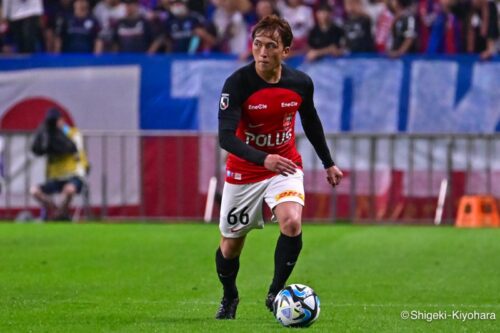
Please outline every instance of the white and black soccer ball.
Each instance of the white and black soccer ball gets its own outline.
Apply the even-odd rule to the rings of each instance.
[[[280,291],[276,297],[273,304],[273,311],[276,318],[284,327],[306,327],[311,325],[318,319],[320,312],[320,301],[313,289],[305,285],[299,284],[291,284]]]

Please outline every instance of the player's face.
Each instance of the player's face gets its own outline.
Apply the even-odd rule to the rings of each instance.
[[[290,48],[288,47],[284,47],[280,37],[277,32],[271,36],[267,35],[263,33],[256,35],[253,41],[252,51],[253,55],[256,65],[256,69],[260,71],[268,71],[273,70],[277,68],[281,65],[282,60],[288,55]]]

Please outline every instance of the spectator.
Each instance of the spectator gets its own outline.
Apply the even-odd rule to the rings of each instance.
[[[459,21],[451,11],[451,7],[453,3],[453,0],[440,0],[441,8],[433,22],[431,27],[431,31],[426,50],[426,53],[431,54],[454,54],[459,53],[461,41],[461,29]]]
[[[323,1],[324,3],[324,0],[303,0],[303,4],[310,7],[314,9],[315,8],[319,8],[320,4],[321,6]]]
[[[392,36],[392,45],[391,49],[388,53],[389,56],[395,58],[400,57],[408,53],[416,52],[416,40],[417,36],[416,23],[416,19],[410,8],[411,4],[411,0],[392,0],[391,6],[395,16],[391,32]]]
[[[157,38],[162,33],[164,25],[167,20],[171,15],[170,10],[170,0],[158,0],[157,5],[151,13],[151,17],[150,20],[152,31],[154,38]]]
[[[316,19],[317,23],[310,32],[308,40],[309,48],[310,48],[306,55],[306,59],[309,61],[313,61],[317,59],[328,55],[333,56],[338,56],[343,54],[340,44],[343,37],[343,30],[337,26],[332,22],[331,9],[328,5],[321,5],[316,12]]]
[[[255,6],[256,21],[258,22],[265,17],[272,15],[280,16],[278,11],[273,0],[258,0]],[[251,37],[252,33],[253,26],[248,29],[247,37],[248,36],[246,48],[245,52],[244,52],[239,55],[239,59],[243,61],[248,60],[252,55],[252,47],[253,41]]]
[[[228,1],[232,2],[237,11],[241,12],[242,14],[246,14],[252,11],[253,8],[252,3],[250,0],[230,0]],[[191,0],[191,2],[194,2],[194,0]],[[214,0],[217,1],[221,1],[219,0]]]
[[[74,14],[67,18],[60,18],[56,30],[55,53],[94,53],[97,49],[97,38],[99,30],[99,25],[97,21],[90,13],[88,0],[76,0],[73,4],[74,8]]]
[[[280,16],[279,12],[276,7],[275,2],[272,0],[259,0],[256,4],[255,8],[256,16],[256,20],[257,22],[261,20],[263,18],[267,16],[272,15]]]
[[[123,53],[143,53],[148,51],[152,41],[152,32],[149,21],[146,20],[141,13],[141,9],[138,0],[124,0],[126,11],[126,16],[118,21],[113,28],[112,36],[113,46],[113,50]]]
[[[374,28],[375,24],[378,20],[379,16],[386,10],[386,6],[384,0],[362,0],[362,6],[364,10],[364,11],[369,17],[372,24],[372,32],[373,34],[375,30]]]
[[[262,19],[268,16],[273,15],[280,17],[280,14],[276,6],[276,2],[272,0],[258,0],[255,6],[255,20],[249,30],[248,35],[249,39],[248,43],[250,52],[251,55],[251,50],[253,42],[251,37],[251,33],[254,25]]]
[[[199,14],[200,15],[204,15],[206,10],[206,4],[207,0],[188,0],[188,8],[192,11]]]
[[[15,48],[18,53],[33,53],[36,51],[41,51],[43,48],[42,42],[41,17],[43,13],[43,5],[42,0],[2,0],[2,24],[8,23],[8,24]]]
[[[439,16],[440,22],[437,23],[438,27],[442,23],[443,17],[443,12],[441,7],[440,0],[418,0],[417,7],[418,13],[418,17],[419,25],[418,23],[419,39],[419,51],[424,52],[428,49],[429,39],[431,34],[431,30],[436,27],[435,23]]]
[[[99,36],[99,53],[104,52],[111,51],[113,47],[113,28],[120,19],[124,18],[126,14],[126,10],[125,5],[118,0],[102,0],[94,7],[93,14],[97,20],[101,29]]]
[[[493,56],[496,52],[496,47],[495,43],[499,36],[498,16],[497,7],[493,1],[485,0],[472,0],[472,12],[467,34],[467,51],[471,53],[479,53],[482,60],[483,59],[487,59]]]
[[[345,0],[324,0],[324,3],[329,5],[331,7],[332,11],[332,17],[333,21],[337,26],[341,27],[343,26],[346,15],[345,10]]]
[[[83,185],[83,178],[88,171],[88,164],[81,134],[75,127],[69,127],[65,122],[60,113],[56,108],[48,110],[46,118],[36,133],[32,148],[33,153],[38,156],[47,156],[47,180],[44,184],[35,186],[30,190],[35,199],[41,203],[44,209],[41,217],[45,220],[53,218],[57,220],[70,220],[69,215],[69,208],[74,195],[81,192]],[[58,207],[50,196],[57,193],[62,193],[63,197],[62,204]]]
[[[385,53],[390,49],[389,41],[390,42],[392,24],[393,24],[394,17],[387,3],[392,0],[388,0],[381,2],[384,4],[384,8],[382,12],[378,16],[375,22],[374,31],[374,40],[376,52]]]
[[[153,9],[154,13],[154,15],[157,15],[161,20],[166,21],[166,20],[170,14],[170,0],[159,0],[157,3],[156,7]]]
[[[45,23],[43,33],[45,41],[45,52],[55,52],[56,35],[56,31],[58,24],[63,20],[67,20],[71,15],[72,17],[74,11],[73,6],[73,0],[55,0],[51,1],[45,1],[44,19]]]
[[[369,16],[364,12],[361,0],[346,0],[345,7],[347,16],[344,25],[345,42],[347,51],[352,53],[367,52],[374,52],[374,45],[371,26],[371,22]]]
[[[138,0],[139,5],[144,11],[145,12],[150,12],[155,9],[160,1],[158,0]]]
[[[283,18],[288,21],[292,29],[294,38],[291,48],[290,56],[306,53],[308,48],[307,43],[309,33],[314,25],[314,16],[311,8],[302,4],[302,0],[279,0],[277,3],[277,7]]]
[[[242,54],[247,49],[248,33],[247,35],[248,29],[242,13],[238,11],[234,4],[231,0],[220,0],[214,13],[213,22],[216,28],[217,34],[219,41],[219,50],[225,53],[238,54]]]
[[[497,51],[500,50],[500,38],[497,38],[496,45],[496,49]],[[500,13],[500,1],[497,1],[497,13]],[[500,16],[499,14],[498,26],[500,27]]]
[[[251,14],[253,7],[251,0],[229,0],[234,8],[241,13],[246,17],[247,14]],[[223,0],[207,0],[208,4],[205,14],[205,17],[210,18],[214,16],[214,12]],[[186,0],[188,3],[188,7],[191,11],[194,8],[193,3],[201,0]]]
[[[203,17],[196,13],[190,12],[185,0],[170,0],[170,7],[171,15],[165,24],[165,29],[163,34],[155,40],[149,50],[149,53],[156,53],[164,44],[166,51],[178,53],[196,53],[199,49],[210,48],[215,44],[216,38],[208,33],[205,27],[205,22]]]

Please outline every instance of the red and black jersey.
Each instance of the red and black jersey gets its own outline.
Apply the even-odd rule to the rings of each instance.
[[[306,134],[327,169],[334,164],[331,158],[324,135],[322,126],[313,103],[313,84],[311,79],[304,73],[283,65],[280,81],[274,84],[268,83],[257,75],[254,61],[252,63],[239,69],[226,80],[221,95],[219,110],[219,139],[222,147],[230,152],[226,165],[226,181],[235,184],[244,184],[256,182],[272,177],[277,174],[264,168],[263,164],[267,154],[278,154],[293,161],[298,167],[302,168],[302,159],[295,146],[295,116],[298,111]]]

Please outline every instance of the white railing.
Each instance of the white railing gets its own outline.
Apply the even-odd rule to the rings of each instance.
[[[321,164],[303,135],[297,136],[297,145],[303,157],[305,176],[306,198],[305,219],[319,221],[358,220],[372,222],[406,222],[431,223],[434,218],[441,180],[448,180],[448,191],[444,205],[444,223],[451,223],[455,215],[459,197],[464,194],[491,194],[500,198],[500,135],[444,134],[364,134],[342,133],[327,136],[336,162],[346,175],[340,187],[333,191],[326,183]],[[87,179],[90,189],[88,199],[74,204],[84,206],[83,216],[88,219],[124,218],[135,219],[202,220],[204,213],[206,194],[211,177],[217,177],[219,193],[223,182],[225,153],[219,149],[215,135],[194,132],[132,131],[114,132],[84,131],[85,143],[92,169]],[[2,191],[0,195],[0,212],[3,219],[13,219],[20,211],[29,210],[36,216],[38,205],[29,195],[29,187],[44,181],[45,159],[34,158],[30,151],[32,133],[5,132],[0,135],[3,142],[2,161]],[[213,216],[217,217],[217,199]]]

